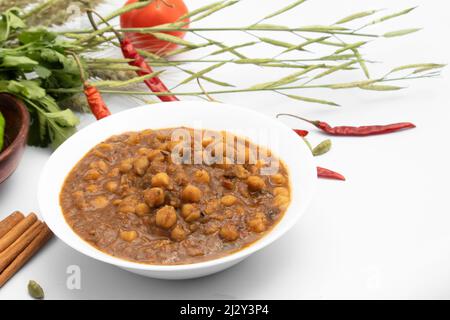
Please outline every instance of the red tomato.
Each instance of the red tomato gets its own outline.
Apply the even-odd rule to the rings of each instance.
[[[156,0],[144,8],[133,10],[120,16],[121,28],[134,28],[151,27],[174,22],[178,20],[182,16],[188,13],[188,9],[182,0]],[[154,53],[161,55],[172,50],[178,46],[175,44],[160,40],[149,34],[133,33],[127,33],[135,47]],[[173,32],[165,32],[165,33],[182,38],[183,38],[186,32],[177,31]],[[138,2],[140,0],[128,0],[126,4]],[[184,22],[189,22],[189,19],[185,19]]]

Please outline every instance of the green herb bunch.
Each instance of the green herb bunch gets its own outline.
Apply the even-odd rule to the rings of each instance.
[[[67,56],[67,51],[72,50],[76,51],[80,48],[65,41],[45,29],[27,29],[25,23],[20,17],[21,11],[15,7],[2,13],[0,20],[0,92],[9,93],[19,98],[25,102],[30,113],[32,121],[29,144],[44,147],[50,144],[55,148],[71,135],[75,130],[79,120],[70,109],[61,110],[56,101],[67,95],[55,93],[51,95],[46,92],[51,88],[81,87],[79,71],[74,61]]]

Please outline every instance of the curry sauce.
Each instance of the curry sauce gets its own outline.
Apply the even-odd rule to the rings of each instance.
[[[177,141],[173,139],[176,130],[188,130],[187,139],[195,137],[194,129],[180,128],[165,129],[123,133],[112,137],[94,147],[79,161],[66,178],[60,196],[60,204],[67,222],[80,237],[98,249],[113,256],[140,263],[166,265],[194,263],[218,258],[230,254],[255,242],[269,232],[282,217],[290,202],[289,176],[285,166],[280,160],[276,171],[269,174],[263,173],[270,163],[252,156],[264,150],[247,140],[233,145],[237,137],[224,132],[213,132],[224,140],[206,138],[206,131],[200,131],[200,143],[186,142],[186,138]],[[203,159],[208,148],[212,156],[224,155],[222,162],[208,163],[194,161],[193,157],[186,157],[187,151]],[[244,154],[239,164],[237,152],[243,146]],[[231,150],[233,155],[229,156],[225,150]],[[266,150],[272,160],[277,159]],[[180,143],[184,143],[184,148],[180,148]]]

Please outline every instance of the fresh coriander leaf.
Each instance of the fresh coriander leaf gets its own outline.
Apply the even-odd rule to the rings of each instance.
[[[28,80],[18,81],[10,80],[12,81],[8,81],[2,80],[4,81],[0,81],[0,92],[5,92],[10,93],[14,95],[29,99],[39,99],[44,98],[46,94],[45,90],[41,87],[37,81]]]
[[[41,65],[37,65],[34,70],[39,77],[43,79],[47,79],[48,78],[52,75],[52,71],[49,69]]]
[[[66,140],[76,132],[76,128],[74,127],[67,127],[61,126],[57,123],[55,121],[49,120],[49,137],[51,141],[51,146],[54,150],[58,147]]]
[[[6,11],[4,14],[8,16],[8,18],[11,30],[12,29],[18,29],[25,28],[26,26],[25,22],[19,17],[21,12],[21,10],[20,9],[15,7],[16,8],[12,8]]]
[[[29,71],[33,70],[33,67],[38,65],[38,62],[35,61],[25,56],[16,56],[8,55],[3,58],[3,62],[0,65],[0,67],[7,68],[26,69],[23,71]]]
[[[25,45],[26,44],[37,42],[43,42],[48,43],[54,41],[56,38],[56,34],[49,31],[45,29],[32,29],[21,32],[18,38],[21,44]]]
[[[10,35],[10,31],[16,29],[25,28],[26,26],[22,19],[19,18],[20,10],[17,8],[12,8],[2,13],[0,17],[0,41],[6,41]]]
[[[66,109],[64,110],[50,113],[46,113],[46,118],[51,119],[57,123],[61,126],[67,127],[71,127],[75,126],[79,124],[79,120],[75,115],[70,109]]]
[[[70,109],[61,111],[53,98],[48,95],[41,99],[33,101],[28,99],[25,100],[31,110],[32,120],[30,131],[30,135],[29,144],[37,146],[45,147],[49,145],[55,149],[74,133],[76,130],[76,125],[79,121]]]

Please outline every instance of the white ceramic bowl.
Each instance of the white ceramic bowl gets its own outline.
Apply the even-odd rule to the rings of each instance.
[[[310,151],[298,136],[288,127],[277,120],[245,108],[223,104],[203,102],[170,102],[143,106],[118,113],[88,126],[71,137],[52,154],[41,174],[38,192],[38,199],[41,212],[45,221],[57,237],[76,250],[93,258],[144,276],[165,279],[185,279],[205,276],[229,268],[259,250],[270,244],[288,231],[296,222],[304,212],[313,195],[316,185],[316,168]],[[268,147],[287,165],[291,179],[292,201],[285,215],[272,231],[255,243],[240,251],[218,259],[192,264],[169,266],[139,264],[114,257],[100,251],[83,240],[75,233],[66,222],[59,203],[60,190],[67,175],[78,161],[95,145],[115,134],[119,134],[129,131],[175,127],[182,126],[215,130],[225,130],[248,138],[259,145]],[[273,142],[262,143],[261,132],[269,132]]]

